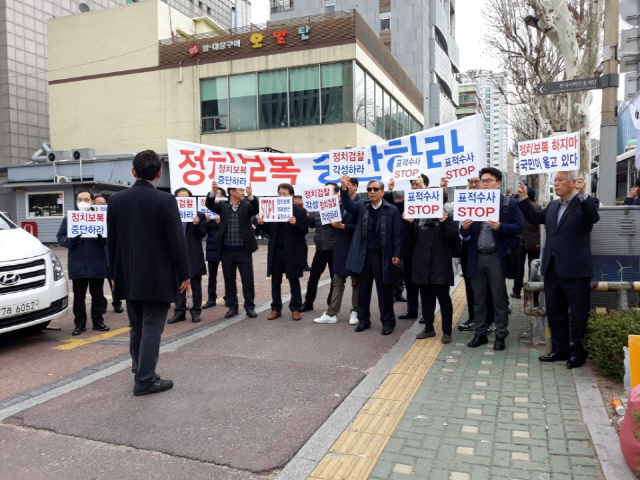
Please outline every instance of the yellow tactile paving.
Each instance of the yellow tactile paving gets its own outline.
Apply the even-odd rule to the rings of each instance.
[[[308,478],[310,480],[364,480],[369,477],[390,438],[418,389],[442,348],[441,337],[441,319],[439,313],[435,320],[435,328],[438,333],[436,337],[426,340],[416,341],[394,367],[389,374],[356,416],[354,420],[333,445]],[[464,284],[460,284],[453,293],[452,298],[454,309],[453,321],[454,327],[466,307]]]

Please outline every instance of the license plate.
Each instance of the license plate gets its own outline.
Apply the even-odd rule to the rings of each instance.
[[[33,300],[7,306],[0,306],[0,318],[23,314],[28,313],[32,311],[38,310],[39,306],[39,300]]]

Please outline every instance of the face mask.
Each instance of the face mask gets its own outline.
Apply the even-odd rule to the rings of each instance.
[[[82,202],[78,202],[77,205],[78,210],[83,211],[88,211],[90,210],[92,205],[90,203]]]

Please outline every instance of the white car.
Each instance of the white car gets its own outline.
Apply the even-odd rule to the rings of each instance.
[[[53,320],[63,317],[68,312],[68,286],[61,263],[55,254],[32,235],[13,223],[7,215],[0,212],[0,334],[20,329],[28,329],[33,332],[42,330]]]

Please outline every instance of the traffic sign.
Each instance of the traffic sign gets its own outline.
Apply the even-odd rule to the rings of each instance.
[[[542,83],[536,84],[536,91],[537,95],[545,95],[570,93],[618,86],[619,79],[617,74],[608,74],[597,78],[575,79],[557,82]]]

